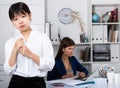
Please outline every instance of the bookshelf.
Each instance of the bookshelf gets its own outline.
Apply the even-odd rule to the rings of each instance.
[[[92,57],[91,61],[92,67],[97,66],[101,64],[111,64],[109,65],[118,64],[120,61],[120,18],[119,20],[120,14],[119,15],[120,8],[120,4],[118,3],[111,3],[107,2],[109,3],[103,4],[95,3],[91,4],[92,11],[91,12],[91,21],[92,19],[91,26],[91,49],[92,47],[91,54],[91,59]],[[92,70],[93,72],[93,69]]]
[[[85,42],[80,42],[80,44],[78,44],[75,50],[75,54],[74,55],[79,59],[80,63],[81,63],[88,69],[90,73],[94,72],[100,65],[107,64],[111,66],[113,65],[116,69],[115,70],[116,72],[120,72],[120,71],[118,71],[117,67],[120,62],[120,18],[119,14],[120,8],[120,4],[116,3],[118,4],[94,4],[96,3],[92,4],[91,2],[91,10],[89,9],[91,12],[89,15],[91,16],[91,20],[87,20],[91,22],[90,26],[91,28],[91,32],[89,33],[88,34],[91,39],[91,40],[89,39],[87,43]],[[111,11],[111,15],[115,12],[116,16],[111,18],[106,18],[104,14],[108,13],[109,11],[109,16]],[[94,11],[99,17],[98,21],[93,21],[92,16]],[[90,56],[88,53],[88,49],[86,53],[86,48],[90,47],[88,48],[90,48],[90,52],[89,50]],[[86,55],[88,55],[89,58],[86,58]],[[117,12],[114,11],[116,11],[117,8]],[[87,31],[89,31],[88,29]]]

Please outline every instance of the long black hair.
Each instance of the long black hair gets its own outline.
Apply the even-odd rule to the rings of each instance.
[[[26,3],[21,2],[17,2],[17,3],[12,4],[9,9],[9,16],[10,20],[13,20],[16,15],[22,14],[26,14],[26,13],[30,15],[31,13],[30,9],[29,8]]]
[[[75,43],[72,39],[68,37],[64,37],[61,41],[59,48],[57,53],[56,58],[61,58],[63,54],[63,53],[62,49],[70,46],[74,46],[75,44]]]

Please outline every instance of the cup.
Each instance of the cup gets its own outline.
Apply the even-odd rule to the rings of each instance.
[[[107,72],[107,76],[108,84],[114,84],[114,73],[112,72]]]
[[[119,86],[120,88],[120,73],[115,73],[114,78],[114,82],[115,86]]]

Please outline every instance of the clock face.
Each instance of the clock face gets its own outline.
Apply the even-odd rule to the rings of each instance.
[[[62,9],[61,9],[58,15],[58,18],[60,22],[64,24],[68,24],[72,22],[73,22],[74,18],[72,15],[72,10],[68,8],[64,8]]]

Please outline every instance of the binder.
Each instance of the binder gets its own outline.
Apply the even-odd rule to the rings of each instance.
[[[91,58],[90,51],[90,47],[86,47],[85,50],[85,61],[90,61],[90,56]]]
[[[100,25],[94,25],[93,28],[93,40],[92,38],[94,44],[95,43],[99,43],[108,42],[108,34],[107,25],[103,25],[99,26]]]
[[[118,33],[119,33],[117,29],[115,32],[115,42],[118,42]]]
[[[115,42],[116,30],[115,25],[109,25],[109,30],[108,28],[109,32],[109,42]]]
[[[91,57],[91,51],[89,46],[87,47],[85,47],[85,49],[80,51],[80,59],[84,61],[85,62],[90,61]]]
[[[51,25],[51,31],[50,29],[51,33],[50,36],[51,34],[51,41],[53,45],[57,45],[61,43],[60,42],[58,36],[58,27],[54,26]],[[52,30],[55,29],[57,30]]]
[[[119,62],[120,55],[119,54],[120,50],[118,49],[120,49],[120,45],[118,44],[112,44],[110,45],[111,53],[111,62]]]
[[[50,36],[51,32],[51,26],[50,22],[46,22],[45,25],[45,32],[49,37],[51,40],[51,34]]]
[[[107,28],[108,26],[107,25],[103,25],[103,42],[108,42],[108,32]]]
[[[118,42],[120,42],[120,31],[118,31]]]
[[[92,36],[94,37],[92,39],[93,43],[102,43],[103,41],[103,32],[101,27],[103,26],[95,25],[93,27],[92,33],[94,34]]]

